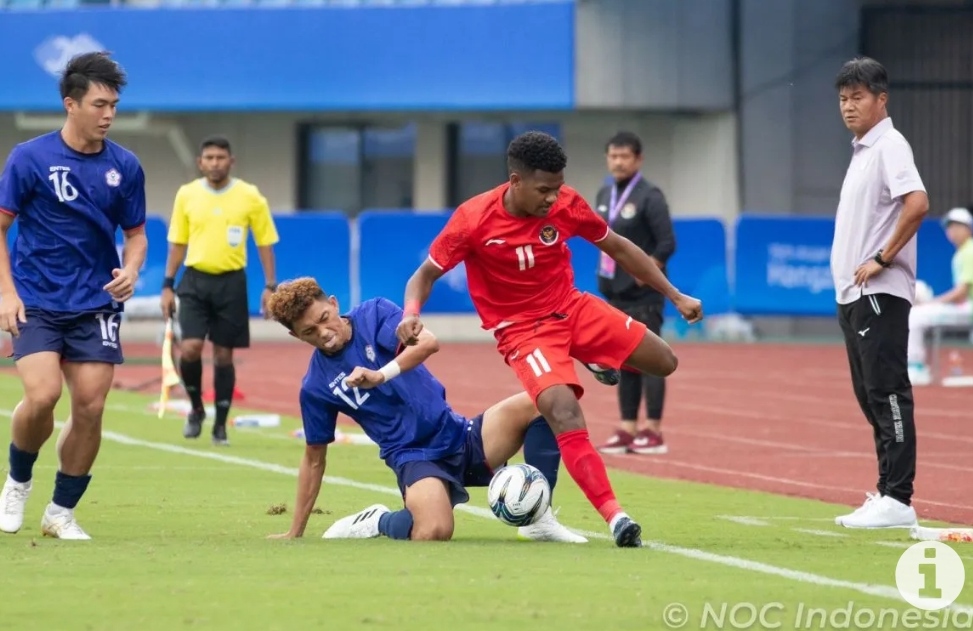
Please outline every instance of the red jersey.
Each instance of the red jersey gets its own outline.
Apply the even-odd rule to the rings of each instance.
[[[469,293],[485,330],[493,329],[500,325],[539,319],[557,312],[576,291],[570,251],[565,241],[576,235],[596,244],[607,237],[610,227],[573,188],[562,186],[557,200],[546,217],[514,217],[504,209],[503,198],[509,184],[505,184],[472,198],[458,207],[430,247],[429,260],[445,272],[465,261]]]

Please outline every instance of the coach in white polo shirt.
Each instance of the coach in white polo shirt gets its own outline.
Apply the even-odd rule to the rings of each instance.
[[[854,135],[850,163],[841,189],[831,259],[840,322],[849,359],[854,393],[873,431],[878,461],[878,495],[868,494],[865,503],[851,514],[838,517],[836,523],[847,527],[868,528],[907,527],[916,523],[916,514],[911,505],[916,458],[916,447],[913,394],[908,372],[907,351],[910,311],[914,297],[917,254],[916,234],[928,210],[928,199],[908,141],[894,127],[887,113],[888,79],[884,67],[872,58],[858,58],[844,64],[836,80],[842,118]]]

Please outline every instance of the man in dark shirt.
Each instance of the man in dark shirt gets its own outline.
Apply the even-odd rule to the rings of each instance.
[[[650,255],[664,273],[667,261],[675,251],[675,240],[666,198],[659,188],[641,176],[642,157],[642,142],[636,134],[622,131],[608,141],[606,149],[608,167],[614,182],[599,190],[595,204],[596,212],[606,220],[614,231],[630,240]],[[665,392],[665,378],[622,370],[618,391],[621,422],[619,428],[598,451],[608,454],[662,454],[668,452],[661,431],[661,423]],[[659,335],[663,322],[664,296],[651,288],[643,285],[603,254],[600,259],[598,271],[599,290],[607,301]],[[646,401],[647,422],[639,429],[638,416],[644,390]]]

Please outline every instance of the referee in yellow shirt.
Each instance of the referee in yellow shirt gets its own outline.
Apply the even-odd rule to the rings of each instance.
[[[216,417],[212,432],[213,444],[228,445],[226,425],[235,387],[234,348],[249,348],[250,338],[246,270],[247,229],[253,232],[264,274],[265,288],[261,297],[261,309],[266,314],[266,303],[276,286],[273,246],[279,239],[267,201],[256,186],[229,175],[234,161],[228,139],[211,136],[202,142],[197,162],[203,177],[182,186],[176,195],[168,233],[169,248],[161,304],[164,318],[176,313],[176,294],[179,298],[178,321],[181,330],[180,353],[181,379],[193,406],[182,432],[186,438],[199,438],[206,415],[202,397],[202,354],[205,338],[209,338],[213,346],[214,382]],[[176,289],[174,276],[184,261],[186,269]]]

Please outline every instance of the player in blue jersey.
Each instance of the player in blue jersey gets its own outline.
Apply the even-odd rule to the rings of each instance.
[[[554,434],[525,392],[506,399],[471,420],[453,412],[445,397],[445,388],[421,363],[439,349],[435,337],[425,329],[418,342],[397,354],[399,346],[395,331],[403,313],[393,302],[380,298],[368,300],[344,315],[334,297],[328,297],[314,279],[303,278],[281,284],[268,301],[270,317],[287,327],[291,335],[315,347],[299,395],[307,447],[300,467],[292,529],[273,538],[301,537],[319,492],[325,468],[327,445],[334,441],[337,416],[340,412],[354,419],[380,448],[379,455],[395,473],[406,507],[394,512],[381,505],[370,506],[359,514],[339,520],[324,534],[325,538],[366,538],[384,535],[394,539],[449,540],[453,533],[453,507],[470,499],[465,487],[489,485],[493,471],[524,446],[526,461],[539,468],[554,488],[560,457]],[[542,519],[532,526],[521,528],[519,534],[528,539],[582,543],[587,540],[562,527],[549,508]]]
[[[91,481],[90,471],[100,447],[103,408],[113,381],[114,366],[123,362],[119,328],[123,303],[132,296],[146,254],[144,173],[135,154],[106,139],[126,78],[121,68],[104,53],[88,53],[70,59],[60,81],[60,92],[67,115],[63,128],[15,146],[0,176],[0,328],[12,335],[13,356],[23,387],[23,397],[12,414],[8,475],[0,497],[0,531],[12,534],[20,530],[32,484],[34,462],[54,428],[53,411],[66,381],[71,397],[71,414],[58,440],[59,469],[56,473],[52,502],[46,508],[41,523],[42,534],[62,539],[89,540],[75,519],[74,510]],[[19,230],[11,251],[7,249],[7,234],[16,219]],[[116,247],[116,230],[125,232],[121,262]]]

